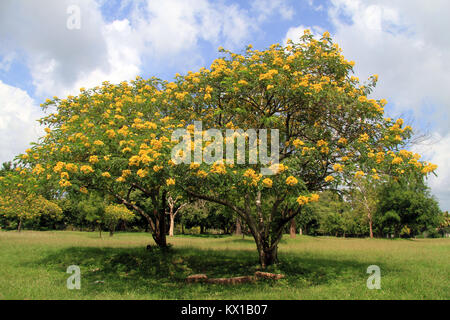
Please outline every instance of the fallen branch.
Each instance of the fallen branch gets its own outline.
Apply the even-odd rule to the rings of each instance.
[[[260,279],[265,279],[278,280],[284,278],[284,275],[280,274],[274,274],[265,272],[261,272],[257,271],[254,276],[243,276],[227,278],[210,278],[205,274],[197,274],[189,276],[185,279],[189,283],[199,283],[222,284],[234,284],[249,283],[254,282]]]

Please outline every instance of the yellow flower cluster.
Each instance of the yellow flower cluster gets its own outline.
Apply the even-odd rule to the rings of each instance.
[[[85,187],[80,187],[80,189],[79,189],[81,193],[87,194],[88,192],[87,188]]]
[[[199,165],[201,164],[197,163],[194,162],[190,164],[190,168],[191,170],[195,170],[199,168],[201,166]]]
[[[213,164],[210,170],[210,172],[220,174],[225,174],[227,173],[225,165],[222,163],[217,162]]]
[[[423,168],[422,171],[423,174],[427,174],[432,172],[436,170],[438,167],[437,165],[433,164],[431,164],[425,163]]]
[[[288,166],[281,164],[275,164],[270,166],[270,170],[275,174],[279,174],[287,170],[288,170]]]
[[[312,194],[312,195],[308,197],[309,196],[304,196],[302,195],[297,198],[297,200],[296,200],[299,205],[302,206],[312,202],[316,202],[319,201],[320,197],[318,194]]]
[[[274,69],[269,70],[267,73],[265,73],[260,75],[259,80],[268,80],[273,79],[273,76],[277,74],[278,74],[278,70]]]
[[[175,185],[175,179],[171,178],[170,178],[166,180],[166,185],[168,186]]]
[[[63,179],[59,181],[59,185],[62,187],[70,187],[72,184],[67,180]]]
[[[80,171],[85,174],[88,174],[94,172],[94,171],[91,166],[87,165],[83,165],[82,167],[81,165]]]
[[[269,178],[267,178],[262,181],[263,185],[267,188],[272,188],[273,184],[273,181]]]
[[[37,164],[32,171],[33,174],[39,175],[46,170],[39,164]]]
[[[357,179],[362,177],[366,175],[365,174],[363,171],[359,171],[355,173],[355,178],[357,178]]]
[[[96,140],[95,142],[94,140],[94,145],[101,146],[105,145],[104,144],[101,140]]]
[[[137,155],[130,157],[129,160],[129,166],[139,166],[141,159],[141,157]]]
[[[146,177],[148,175],[148,171],[145,169],[140,169],[137,171],[137,175],[141,178],[142,178]]]
[[[206,178],[208,175],[208,173],[202,170],[200,170],[195,174],[199,177],[202,178]]]
[[[299,148],[304,145],[304,142],[299,139],[297,139],[293,141],[293,145],[297,148]]]
[[[244,184],[248,185],[255,186],[257,185],[262,176],[261,174],[256,174],[256,173],[253,169],[250,169],[246,170],[243,176],[252,180],[249,182],[245,180],[244,179]]]
[[[359,139],[360,142],[367,142],[369,139],[369,135],[366,133],[365,133],[361,135]]]
[[[54,172],[57,173],[61,171],[64,167],[64,163],[62,162],[58,162],[53,169]]]
[[[317,146],[320,147],[324,146],[328,146],[328,142],[327,142],[323,140],[319,140],[317,143]]]
[[[286,184],[289,186],[294,186],[298,184],[298,180],[294,177],[293,176],[289,176],[286,180]]]
[[[392,161],[392,164],[401,164],[403,161],[404,160],[400,157],[394,157]]]
[[[90,163],[95,164],[99,162],[98,156],[90,156],[89,161]]]

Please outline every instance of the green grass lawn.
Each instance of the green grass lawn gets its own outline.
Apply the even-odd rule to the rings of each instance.
[[[185,279],[190,274],[204,273],[211,277],[225,277],[251,275],[258,269],[257,256],[253,239],[228,236],[177,236],[168,240],[174,247],[168,253],[155,250],[150,252],[145,249],[147,244],[153,243],[149,234],[139,233],[119,233],[110,238],[107,234],[100,240],[98,233],[76,232],[36,232],[26,231],[21,233],[13,232],[0,232],[0,299],[248,299],[450,299],[450,239],[384,240],[298,237],[294,239],[284,238],[279,249],[280,264],[269,271],[284,273],[287,277],[279,281],[266,280],[251,284],[232,285],[186,284]],[[78,265],[81,269],[81,290],[68,290],[66,286],[67,275],[66,270],[69,265]],[[381,269],[381,290],[369,290],[366,286],[368,265],[378,265]]]

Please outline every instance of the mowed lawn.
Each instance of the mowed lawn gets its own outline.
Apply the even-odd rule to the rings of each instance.
[[[144,248],[153,241],[148,233],[119,233],[110,238],[106,233],[101,240],[98,233],[78,232],[2,232],[0,234],[0,299],[246,299],[421,299],[450,299],[450,239],[386,240],[299,237],[291,239],[286,236],[281,243],[279,251],[280,264],[269,271],[284,273],[286,278],[278,281],[266,280],[252,284],[230,285],[202,284],[186,284],[185,278],[190,274],[204,273],[211,277],[225,277],[251,275],[259,269],[254,242],[250,237],[216,236],[177,236],[168,240],[174,247],[166,253],[159,250],[148,251]],[[370,290],[366,288],[367,268],[371,265],[378,265],[381,269],[381,290]],[[81,269],[81,290],[68,290],[65,283],[70,275],[65,272],[69,265],[78,265]]]

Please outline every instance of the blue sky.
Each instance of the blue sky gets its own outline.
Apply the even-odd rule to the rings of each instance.
[[[448,162],[450,155],[450,124],[448,113],[450,102],[450,91],[447,87],[450,82],[450,36],[441,30],[450,30],[450,23],[444,17],[450,13],[450,2],[446,0],[434,0],[433,5],[421,0],[266,0],[244,1],[184,0],[42,0],[38,1],[16,0],[1,0],[0,5],[0,135],[0,161],[6,161],[27,148],[29,142],[36,139],[43,131],[34,121],[43,115],[38,105],[48,97],[76,94],[79,87],[92,87],[106,80],[117,82],[131,79],[138,75],[145,77],[155,76],[170,80],[176,72],[182,73],[208,65],[218,56],[217,47],[222,46],[235,51],[242,51],[248,43],[262,49],[274,43],[281,43],[288,38],[296,40],[307,27],[317,34],[329,31],[342,48],[347,59],[356,61],[356,74],[363,80],[377,73],[380,80],[373,97],[389,99],[388,116],[401,116],[432,138],[427,143],[413,146],[429,160],[439,165],[438,178],[431,178],[429,182],[443,209],[450,209],[450,188],[447,182],[450,177]],[[67,29],[67,21],[71,16],[66,10],[72,4],[80,9],[80,29],[72,30]]]

